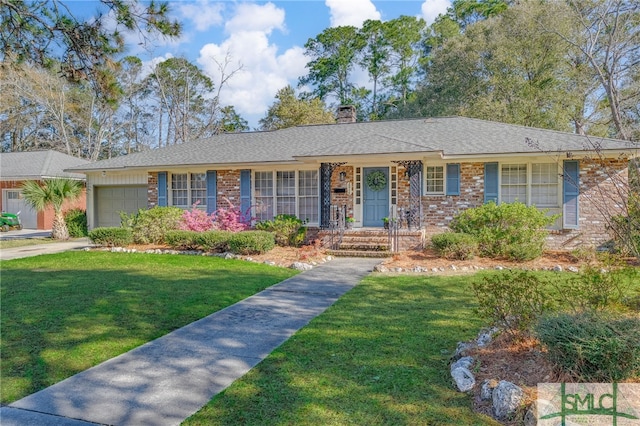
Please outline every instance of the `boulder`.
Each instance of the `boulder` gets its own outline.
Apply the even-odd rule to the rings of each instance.
[[[492,398],[493,391],[498,384],[497,380],[493,379],[486,379],[482,381],[480,396],[481,400],[485,401],[487,400],[491,400]]]
[[[522,389],[513,383],[507,381],[501,380],[492,392],[492,405],[494,417],[500,420],[506,420],[512,418],[516,413],[522,402],[524,397],[524,393]]]
[[[463,368],[470,369],[471,367],[474,363],[474,359],[470,356],[466,356],[461,358],[460,358],[452,363],[450,368],[452,372],[455,368]]]
[[[295,262],[289,267],[292,269],[298,270],[301,271],[305,271],[313,269],[313,267],[311,264],[300,262]]]
[[[466,368],[462,367],[457,368],[452,370],[451,375],[455,382],[456,386],[460,392],[465,392],[469,391],[473,389],[475,385],[475,379],[472,373]]]
[[[476,347],[476,343],[464,342],[458,342],[456,349],[452,357],[452,360],[455,361],[467,355],[468,351]]]
[[[374,269],[375,272],[380,272],[384,273],[389,271],[389,269],[385,266],[381,264],[379,264],[375,266]]]
[[[478,335],[476,342],[479,347],[484,347],[488,345],[492,340],[493,336],[498,332],[498,328],[496,327],[491,327],[493,328],[486,329],[486,328],[481,330]]]

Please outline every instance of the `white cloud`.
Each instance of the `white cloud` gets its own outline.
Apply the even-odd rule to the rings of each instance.
[[[422,17],[428,25],[431,25],[440,14],[446,14],[447,10],[452,4],[450,0],[425,0],[421,7]]]
[[[236,72],[227,82],[220,94],[221,104],[232,105],[253,126],[257,125],[257,120],[263,117],[267,109],[271,105],[278,90],[289,84],[296,85],[298,76],[306,74],[305,66],[308,60],[304,55],[304,48],[295,46],[279,54],[277,45],[270,43],[269,36],[274,29],[284,30],[284,11],[275,7],[271,2],[261,6],[254,4],[240,4],[235,15],[227,23],[225,27],[230,36],[220,43],[209,43],[202,47],[197,61],[207,75],[211,77],[216,86],[220,83],[221,75],[220,65],[228,59],[227,69],[223,71],[228,75],[242,65],[242,69]]]
[[[225,25],[225,29],[229,34],[233,34],[237,32],[247,32],[256,31],[263,32],[268,35],[275,29],[285,30],[284,20],[285,16],[284,10],[278,8],[272,3],[267,3],[263,5],[248,3],[240,3],[233,18],[228,21]]]
[[[210,3],[206,0],[198,0],[197,2],[180,4],[178,10],[182,16],[182,17],[192,21],[195,25],[195,29],[202,32],[207,30],[213,26],[221,25],[223,22],[222,12],[224,9],[224,3]]]
[[[381,15],[371,0],[326,0],[325,3],[330,10],[330,22],[332,27],[341,26],[350,26],[361,27],[364,21],[369,19],[374,20],[381,20]]]

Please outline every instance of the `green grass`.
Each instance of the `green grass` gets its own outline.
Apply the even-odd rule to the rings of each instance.
[[[473,338],[484,323],[474,314],[475,300],[469,284],[470,277],[370,276],[275,351],[265,360],[185,422],[184,425],[411,425],[440,424],[471,425],[498,424],[489,418],[473,412],[471,398],[454,390],[449,373],[448,362],[457,341]]]
[[[232,304],[295,274],[292,270],[253,263],[208,257],[110,253],[106,252],[68,252],[59,254],[0,262],[1,278],[0,299],[3,307],[0,315],[1,333],[0,351],[1,359],[0,386],[2,404],[16,400]]]
[[[55,240],[51,238],[29,238],[27,239],[18,239],[4,240],[0,240],[0,249],[6,249],[27,246],[45,244],[51,243],[60,242],[59,240]]]

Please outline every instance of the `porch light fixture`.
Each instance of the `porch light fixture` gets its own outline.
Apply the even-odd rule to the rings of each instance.
[[[101,173],[102,177],[105,177],[106,175],[106,171],[102,171]]]
[[[343,182],[346,180],[346,172],[342,171],[339,174],[339,179],[342,183]]]

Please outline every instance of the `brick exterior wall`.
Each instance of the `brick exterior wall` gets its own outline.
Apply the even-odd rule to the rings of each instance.
[[[624,158],[612,159],[580,159],[579,229],[553,231],[548,239],[548,247],[559,249],[568,249],[587,246],[596,247],[611,239],[608,229],[608,217],[622,212],[627,189],[627,172],[628,160]],[[423,214],[423,225],[427,241],[431,235],[446,230],[453,217],[465,209],[482,205],[484,201],[484,162],[479,162],[460,163],[460,186],[461,194],[457,196],[435,195],[423,195],[421,199]],[[354,215],[355,167],[348,165],[343,165],[334,170],[331,181],[331,205],[346,206],[347,215]],[[217,208],[228,208],[227,199],[237,206],[240,201],[240,170],[217,170]],[[399,208],[407,208],[409,204],[410,189],[405,168],[399,165],[395,166],[397,174],[397,204]],[[148,207],[157,206],[157,173],[151,171],[148,175]],[[336,188],[344,188],[346,192],[332,192]],[[345,181],[340,180],[340,172],[345,172]]]
[[[240,179],[241,171],[239,170],[221,170],[217,171],[217,190],[216,209],[221,208],[228,208],[230,207],[227,200],[232,203],[235,207],[239,207],[240,203]]]
[[[611,236],[608,230],[609,216],[621,213],[624,203],[623,199],[627,189],[627,159],[612,159],[580,160],[579,230],[554,230],[548,238],[548,247],[555,249],[572,249],[578,247],[597,247],[610,240]],[[484,201],[484,163],[460,163],[461,175],[461,196],[422,196],[423,223],[428,236],[441,232],[448,226],[454,216],[465,209],[482,205]]]
[[[353,206],[354,198],[353,193],[349,193],[348,188],[349,184],[351,184],[351,188],[354,188],[355,174],[354,167],[346,165],[338,167],[333,171],[331,179],[331,205],[336,205],[342,208],[342,206],[346,206],[347,216],[354,216],[354,204]],[[345,181],[340,181],[340,172],[346,172]],[[346,192],[334,192],[333,188],[344,188]],[[319,188],[320,192],[323,188]]]
[[[599,247],[611,239],[611,235],[608,226],[610,222],[610,217],[619,214],[624,211],[628,194],[628,160],[623,158],[615,159],[588,159],[580,161],[579,228],[575,230],[565,230],[553,233],[548,239],[548,245],[553,248],[566,249],[571,249],[579,247]]]

